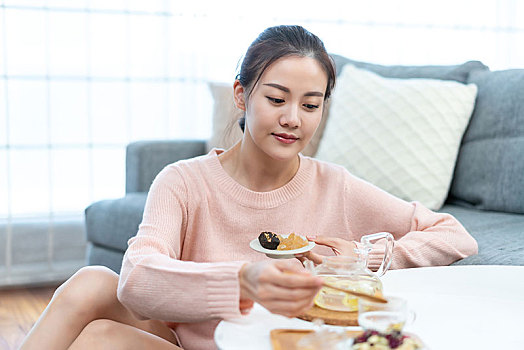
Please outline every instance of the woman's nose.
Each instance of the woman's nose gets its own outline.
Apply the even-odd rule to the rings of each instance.
[[[282,126],[284,126],[292,128],[298,128],[300,125],[300,115],[299,117],[300,110],[298,107],[294,106],[289,106],[291,107],[287,110],[285,112],[281,117],[280,122]]]

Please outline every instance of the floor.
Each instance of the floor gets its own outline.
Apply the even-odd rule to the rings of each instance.
[[[36,321],[49,302],[57,286],[45,286],[47,287],[24,288],[0,290],[0,350],[5,350],[18,349],[22,341]]]

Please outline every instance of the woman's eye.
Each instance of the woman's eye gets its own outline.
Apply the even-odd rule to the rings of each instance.
[[[274,98],[267,96],[266,95],[267,99],[276,104],[280,104],[285,102],[285,100],[277,98]]]
[[[308,109],[312,109],[311,110],[319,108],[319,105],[307,104],[302,105]]]

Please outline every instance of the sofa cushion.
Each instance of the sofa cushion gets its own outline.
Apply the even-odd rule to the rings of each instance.
[[[142,219],[147,193],[131,193],[122,198],[98,201],[92,204],[87,208],[85,213],[86,223],[87,240],[97,245],[123,251],[127,250],[127,241],[137,234],[139,225]]]
[[[470,73],[477,70],[488,70],[488,67],[478,61],[471,61],[458,65],[436,66],[438,65],[424,66],[404,66],[396,65],[388,66],[369,63],[352,60],[332,53],[332,57],[335,63],[337,75],[339,76],[345,64],[350,64],[356,67],[368,70],[378,74],[384,77],[405,79],[403,78],[421,78],[447,80],[452,80],[463,83],[466,83]],[[306,148],[303,153],[307,155],[315,156],[322,138],[329,115],[329,111],[325,111],[324,115],[316,132],[310,143]]]
[[[126,193],[143,192],[147,192],[157,174],[167,165],[182,159],[191,158],[205,154],[205,140],[149,140],[147,141],[136,141],[129,144],[126,149]]]
[[[473,110],[477,88],[474,84],[466,85],[458,82],[433,79],[408,79],[386,78],[367,70],[357,68],[352,65],[345,65],[334,93],[329,119],[316,156],[320,159],[342,165],[355,175],[371,183],[396,196],[409,201],[418,201],[431,209],[439,209],[446,199],[452,178],[454,167],[462,136]]]
[[[523,232],[524,224],[524,215],[518,214],[485,211],[446,204],[439,211],[449,213],[459,220],[476,240],[479,246],[479,254],[468,257],[455,263],[457,265],[524,265],[524,236]]]
[[[463,83],[467,83],[470,73],[474,71],[487,71],[488,67],[478,61],[469,61],[459,65],[448,65],[408,66],[394,65],[388,66],[356,61],[337,55],[332,55],[336,65],[338,75],[344,65],[349,63],[357,67],[371,71],[385,77],[396,78],[422,78],[446,80],[454,80]]]
[[[210,82],[208,86],[210,90],[213,100],[212,134],[206,144],[206,148],[207,152],[214,148],[222,148],[227,149],[229,148],[242,138],[242,131],[236,122],[242,116],[243,112],[235,106],[233,95],[233,86],[229,83],[222,83]]]
[[[450,202],[459,203],[480,209],[519,213],[524,213],[524,70],[507,70],[492,72],[474,72],[470,75],[469,82],[474,83],[478,86],[478,95],[474,112],[469,125],[465,133],[458,158],[453,182],[450,193]]]
[[[100,265],[105,266],[109,268],[118,274],[120,273],[122,263],[124,254],[124,251],[114,249],[105,247],[90,243],[87,248],[87,259],[88,257],[87,265]]]

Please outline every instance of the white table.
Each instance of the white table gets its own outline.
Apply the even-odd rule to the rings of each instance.
[[[397,295],[406,298],[411,309],[416,312],[417,317],[414,323],[406,327],[407,331],[417,334],[431,350],[476,349],[524,349],[524,266],[445,266],[390,271],[382,278],[385,295]],[[272,329],[281,328],[311,329],[313,324],[296,318],[292,319],[270,313],[258,304],[249,315],[238,319],[220,322],[215,331],[215,342],[220,350],[250,349],[255,350],[271,350],[269,333]]]

